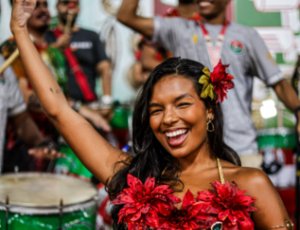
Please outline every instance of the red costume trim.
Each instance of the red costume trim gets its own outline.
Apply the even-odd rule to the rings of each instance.
[[[183,199],[182,208],[179,210],[173,205],[182,201],[171,193],[175,192],[166,185],[157,185],[154,178],[148,177],[144,185],[141,181],[130,174],[127,174],[127,182],[129,187],[120,192],[117,197],[111,204],[118,205],[124,205],[119,214],[119,223],[127,224],[128,230],[145,230],[150,227],[155,229],[164,230],[162,229],[183,230],[210,229],[212,225],[218,222],[222,222],[225,229],[232,230],[254,230],[254,224],[251,219],[249,212],[253,212],[258,209],[250,206],[256,199],[243,194],[247,191],[242,191],[238,189],[235,183],[231,185],[228,181],[224,185],[216,181],[217,182],[211,184],[215,192],[205,191],[199,192],[196,200],[190,190],[186,193]]]

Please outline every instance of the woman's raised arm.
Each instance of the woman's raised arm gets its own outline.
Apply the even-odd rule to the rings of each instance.
[[[120,160],[124,160],[127,156],[118,149],[113,147],[100,136],[89,123],[69,107],[67,102],[59,86],[49,70],[44,63],[32,42],[27,31],[27,21],[30,17],[36,5],[36,0],[13,0],[12,16],[10,25],[20,52],[20,55],[32,86],[43,108],[48,116],[73,150],[79,158],[85,165],[101,182],[105,182],[108,178],[114,174],[114,164]]]

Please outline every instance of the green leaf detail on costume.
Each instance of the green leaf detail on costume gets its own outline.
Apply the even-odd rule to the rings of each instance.
[[[211,230],[222,230],[223,226],[223,223],[221,222],[217,222],[211,226]]]

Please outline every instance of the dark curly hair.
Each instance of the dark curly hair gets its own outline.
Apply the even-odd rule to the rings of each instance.
[[[205,106],[213,110],[214,118],[213,123],[215,128],[215,132],[208,132],[208,137],[210,149],[214,156],[237,165],[241,164],[238,154],[223,142],[223,114],[219,103],[209,98],[204,99],[200,97],[202,85],[198,83],[200,76],[204,74],[202,71],[204,67],[202,64],[191,60],[178,58],[170,58],[155,68],[139,94],[135,108],[133,118],[133,148],[136,155],[131,159],[126,162],[118,162],[125,164],[112,178],[110,183],[106,186],[111,199],[115,198],[118,193],[127,187],[127,174],[129,173],[138,178],[144,183],[146,178],[150,175],[162,183],[166,183],[172,187],[180,183],[184,186],[178,177],[180,170],[177,160],[171,154],[167,152],[154,135],[149,123],[149,117],[148,106],[151,98],[154,85],[162,78],[168,75],[175,74],[186,77],[193,82],[195,89],[198,94],[200,99],[204,102]],[[119,205],[112,208],[112,216],[114,220],[114,228],[119,230],[124,229],[124,225],[118,224],[118,212],[123,207]],[[162,176],[162,172],[167,167],[167,171]]]

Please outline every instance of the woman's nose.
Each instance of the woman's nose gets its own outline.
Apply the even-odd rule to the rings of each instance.
[[[179,118],[178,117],[175,111],[173,110],[175,109],[170,108],[169,109],[165,109],[163,118],[162,123],[166,125],[171,125],[173,123],[177,122]]]

